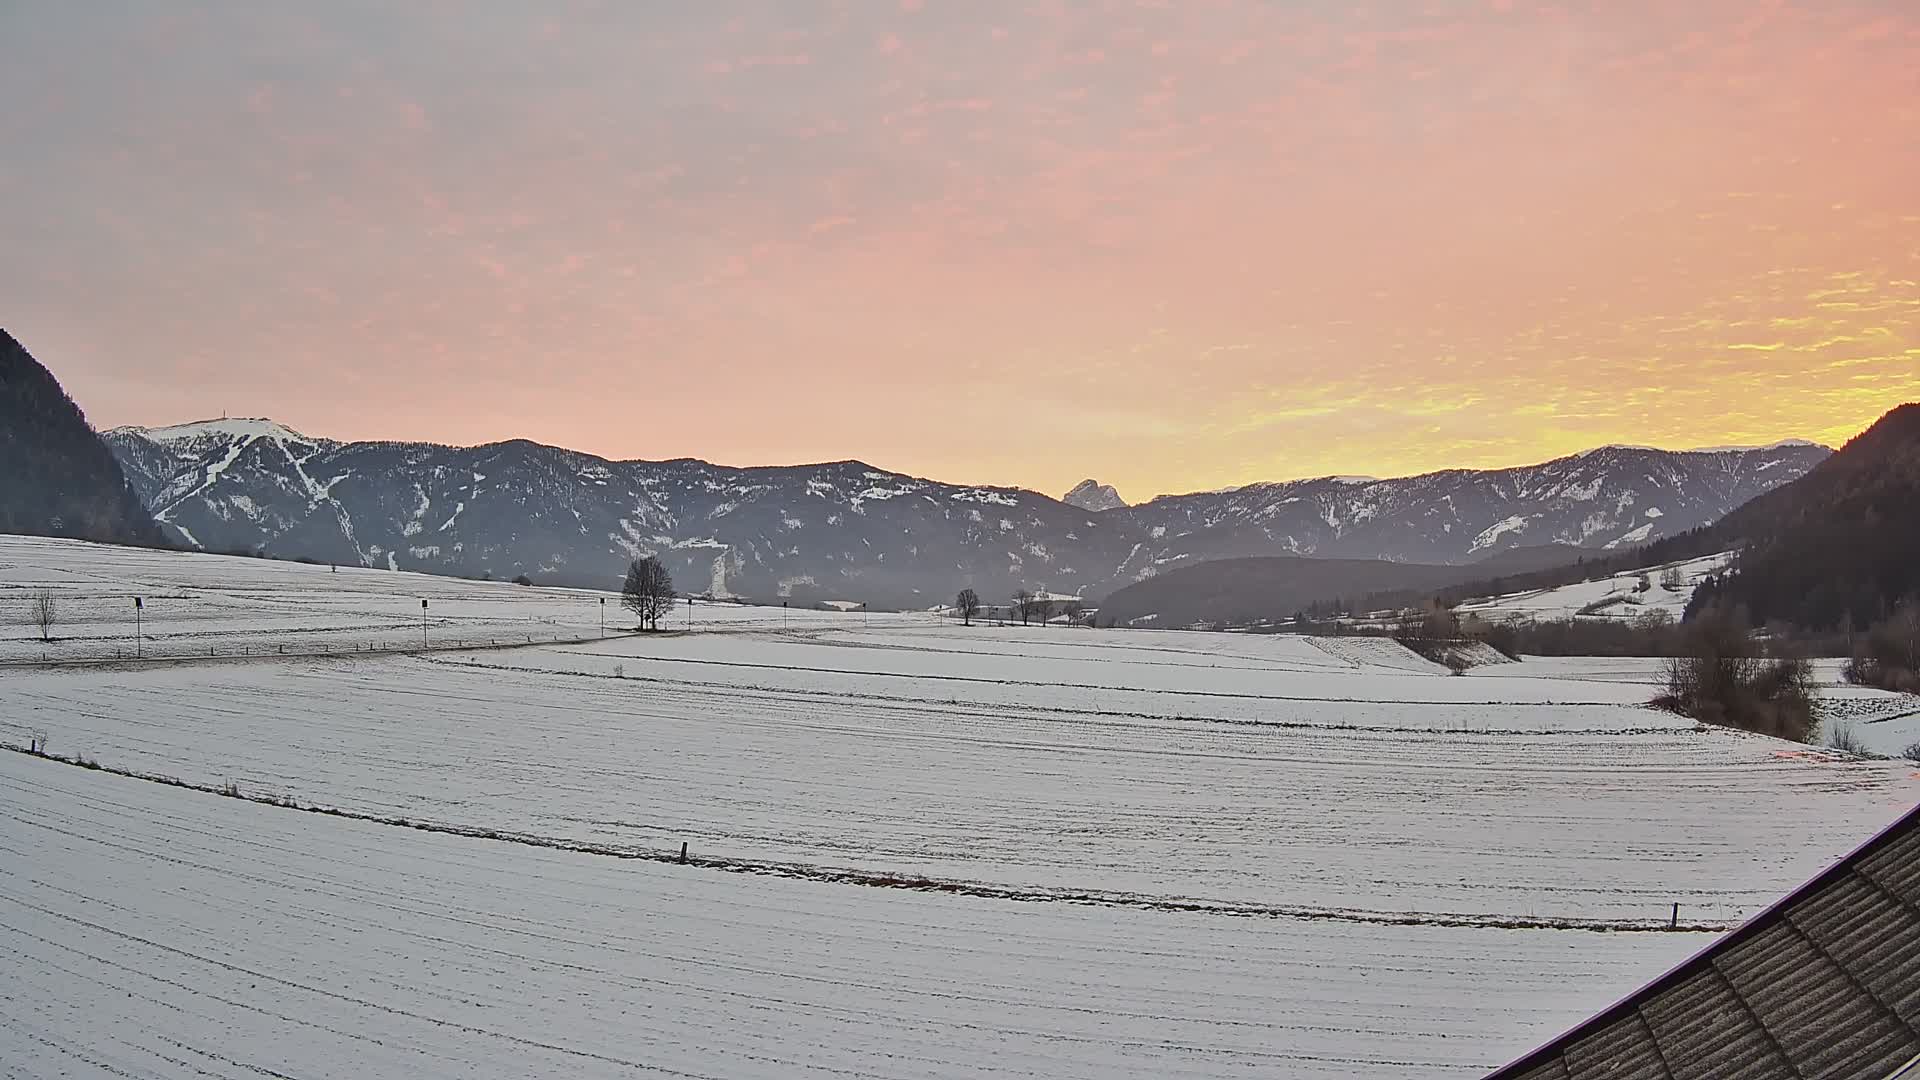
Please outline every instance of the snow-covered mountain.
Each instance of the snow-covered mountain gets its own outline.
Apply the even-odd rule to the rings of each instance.
[[[1607,549],[1629,546],[1710,524],[1748,500],[1799,477],[1832,453],[1827,447],[1795,442],[1767,448],[1683,452],[1610,446],[1532,466],[1491,471],[1451,470],[1389,481],[1346,477],[1251,485],[1226,491],[1159,497],[1128,511],[1148,533],[1154,558],[1204,559],[1279,554],[1435,563],[1467,563],[1508,548],[1559,543]]]
[[[529,574],[543,583],[617,586],[628,559],[649,553],[665,558],[681,591],[814,600],[848,599],[892,606],[923,606],[946,601],[965,584],[997,597],[1032,582],[1059,582],[1077,590],[1105,580],[1128,546],[1114,531],[1093,528],[1088,513],[1025,490],[938,484],[850,461],[793,467],[731,468],[691,460],[618,462],[521,440],[470,448],[387,442],[346,443],[310,438],[266,420],[223,420],[158,429],[118,428],[105,436],[157,517],[187,543],[213,551],[246,551],[473,576]]]
[[[1061,500],[1066,504],[1090,511],[1097,512],[1123,507],[1127,505],[1113,486],[1100,484],[1090,478],[1074,486]]]
[[[1190,561],[1231,556],[1293,554],[1466,563],[1509,548],[1560,541],[1595,547],[1636,543],[1709,522],[1762,491],[1796,478],[1828,453],[1817,446],[1703,454],[1605,449],[1525,469],[1444,472],[1395,481],[1312,480],[1161,498],[1142,505],[1094,512],[1022,489],[950,485],[849,462],[739,469],[691,460],[615,461],[521,440],[473,447],[316,439],[266,420],[217,420],[165,428],[121,428],[105,434],[132,483],[166,527],[192,546],[474,576],[529,574],[544,583],[616,586],[630,557],[654,552],[666,559],[682,591],[910,606],[944,603],[962,586],[996,598],[1023,587],[1092,596]]]

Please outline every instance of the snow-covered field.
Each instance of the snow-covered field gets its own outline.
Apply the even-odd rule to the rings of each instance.
[[[1659,565],[1565,586],[1468,601],[1457,608],[1460,615],[1475,614],[1494,622],[1512,619],[1543,621],[1581,618],[1629,620],[1659,612],[1677,621],[1683,615],[1698,583],[1729,565],[1733,556],[1730,552],[1677,563]],[[1678,570],[1677,588],[1668,589],[1661,582],[1669,570]],[[1644,577],[1650,587],[1642,592],[1639,584]]]
[[[1472,1076],[1611,1002],[1712,937],[1663,929],[1675,901],[1688,926],[1727,927],[1774,899],[1920,800],[1920,771],[1692,725],[1642,707],[1658,668],[1652,661],[1525,661],[1455,678],[1386,641],[956,625],[929,618],[701,606],[691,632],[598,639],[594,594],[0,538],[0,583],[17,591],[63,582],[72,601],[144,590],[198,604],[241,597],[210,629],[234,639],[258,632],[267,603],[298,625],[426,597],[483,627],[546,614],[571,642],[484,649],[92,664],[18,663],[0,669],[0,740],[120,769],[382,819],[349,820],[0,753],[0,924],[15,963],[0,966],[0,1065],[25,1073],[404,1075],[978,1076]],[[687,843],[694,865],[661,863]]]
[[[1898,759],[1920,742],[1920,697],[1849,684],[1842,677],[1843,661],[1823,658],[1812,663],[1819,694],[1817,709],[1823,725],[1817,742],[1827,744],[1843,731],[1868,752]],[[1528,679],[1559,680],[1582,687],[1598,695],[1600,686],[1612,683],[1625,698],[1637,701],[1649,700],[1663,691],[1663,661],[1652,658],[1535,657],[1516,668],[1480,669],[1471,674],[1476,680],[1497,679],[1512,671],[1524,671]]]
[[[1010,901],[841,885],[611,859],[408,830],[266,807],[0,753],[0,1072],[21,1076],[606,1077],[794,1078],[1473,1077],[1685,956],[1707,936],[1379,926]]]
[[[420,649],[423,639],[433,648],[585,639],[600,636],[603,622],[611,632],[634,625],[633,617],[619,607],[617,594],[455,579],[409,572],[101,546],[48,538],[0,536],[0,661],[35,662],[167,657],[305,654]],[[727,603],[682,603],[664,625],[672,628],[814,626],[897,622],[914,616],[753,608]],[[28,614],[42,592],[53,598],[57,620],[46,643]],[[134,598],[142,600],[137,651]]]

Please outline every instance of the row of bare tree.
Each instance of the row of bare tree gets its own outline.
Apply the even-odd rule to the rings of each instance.
[[[1061,615],[1074,622],[1080,621],[1086,609],[1080,600],[1043,596],[1023,588],[1015,592],[1007,609],[1009,619],[1018,618],[1024,626],[1034,623],[1044,624]],[[954,606],[955,612],[967,626],[984,611],[979,595],[973,588],[964,588],[957,594]]]

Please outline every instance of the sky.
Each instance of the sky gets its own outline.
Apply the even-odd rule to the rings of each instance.
[[[1920,7],[1907,0],[1333,2],[884,0],[323,3],[0,0],[0,322],[59,377],[98,427],[265,415],[313,435],[471,443],[524,437],[617,458],[697,457],[737,465],[856,459],[934,479],[1061,491],[1090,475],[1135,498],[1271,479],[1524,464],[1610,442],[1680,447],[1845,438],[1920,390]]]

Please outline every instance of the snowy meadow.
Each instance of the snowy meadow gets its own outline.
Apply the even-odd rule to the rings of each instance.
[[[0,537],[0,744],[47,754],[0,753],[0,924],[16,962],[0,968],[0,1064],[25,1075],[565,1076],[1476,1076],[1609,1004],[1738,924],[1920,800],[1917,768],[1705,728],[1650,709],[1652,661],[1527,660],[1454,677],[1388,641],[958,624],[934,616],[694,605],[646,636],[592,592]],[[1861,730],[1903,728],[1898,699],[1841,693]],[[45,642],[22,613],[45,592],[63,613]],[[141,661],[133,662],[131,596],[143,596]]]

